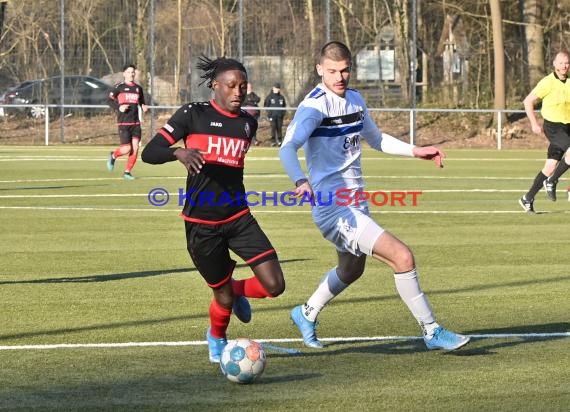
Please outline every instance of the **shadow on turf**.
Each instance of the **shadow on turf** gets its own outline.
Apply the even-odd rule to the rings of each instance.
[[[422,340],[418,339],[417,341],[379,342],[376,340],[370,340],[374,344],[366,345],[366,340],[335,342],[325,342],[325,350],[315,350],[307,348],[303,349],[301,353],[294,356],[302,357],[325,356],[329,356],[337,354],[374,354],[395,355],[410,354],[427,351],[426,347]],[[290,356],[292,355],[272,355],[272,357]],[[342,346],[342,348],[335,349],[333,348]]]
[[[140,278],[165,275],[188,272],[196,272],[195,268],[184,268],[182,269],[170,269],[150,271],[134,272],[130,272],[115,274],[97,275],[93,275],[81,277],[65,277],[41,279],[25,280],[0,281],[0,285],[11,284],[40,284],[63,283],[75,283],[98,282],[103,282],[121,280],[135,278]]]
[[[76,188],[80,187],[82,188],[90,186],[106,186],[103,184],[97,184],[95,185],[71,185],[49,186],[39,186],[22,187],[4,188],[0,188],[0,191],[27,190],[38,190],[55,189],[59,189]]]
[[[491,341],[494,343],[484,344],[479,344],[473,348],[468,347],[464,350],[460,350],[456,354],[462,356],[467,356],[486,355],[493,354],[493,349],[505,348],[529,343],[538,342],[550,341],[562,339],[568,339],[568,337],[562,336],[544,336],[512,337],[499,337],[493,338],[471,338],[476,342],[484,342]],[[509,326],[510,327],[473,330],[468,332],[469,335],[520,334],[540,334],[565,333],[570,331],[570,322],[559,322],[557,323],[552,323],[533,325]]]
[[[64,283],[78,283],[101,282],[113,281],[136,278],[141,278],[174,274],[187,272],[192,273],[197,273],[196,268],[181,268],[179,269],[169,269],[149,271],[132,272],[98,275],[92,275],[80,277],[64,277],[28,280],[12,280],[0,281],[0,285],[19,284],[41,284]],[[280,260],[280,264],[284,264],[294,262],[306,261],[308,259],[289,259],[287,260]],[[246,264],[237,264],[236,268],[244,268],[249,266]]]
[[[567,281],[570,277],[570,273],[569,275],[550,277],[538,279],[521,280],[509,282],[480,284],[458,288],[442,289],[424,289],[427,296],[435,295],[446,295],[450,294],[488,290],[507,287],[522,287],[544,283],[545,284],[560,281]],[[396,294],[392,294],[390,295],[379,295],[354,298],[349,298],[345,296],[335,299],[335,305],[372,302],[395,299],[400,301],[400,297]]]
[[[411,341],[380,342],[370,339],[373,344],[369,345],[354,346],[354,344],[366,343],[366,340],[334,342],[324,344],[326,350],[313,350],[306,348],[295,356],[328,356],[336,354],[356,353],[394,355],[411,354],[421,352],[428,352],[422,340],[418,338],[417,340]],[[494,355],[494,349],[506,348],[526,344],[563,339],[568,339],[568,336],[552,336],[504,337],[499,336],[484,338],[473,338],[469,344],[455,351],[448,352],[440,351],[441,354],[452,356],[469,356]],[[514,326],[466,331],[466,335],[485,335],[565,333],[570,331],[570,322],[559,322],[543,324]],[[292,355],[278,354],[271,357],[286,357]],[[334,349],[335,346],[342,346],[342,348]]]
[[[269,384],[291,382],[297,382],[302,380],[306,380],[318,378],[322,378],[323,374],[317,373],[305,373],[303,374],[293,374],[277,376],[263,376],[258,380],[254,381],[256,386],[260,385]]]
[[[0,341],[5,340],[17,339],[42,336],[50,336],[65,335],[71,333],[91,331],[102,330],[109,330],[143,326],[146,325],[153,325],[171,322],[186,321],[194,319],[204,319],[204,314],[199,314],[197,315],[187,315],[172,317],[122,322],[109,323],[93,325],[45,330],[38,330],[31,332],[27,332],[4,335],[0,335]]]
[[[102,282],[165,275],[188,272],[196,272],[195,268],[174,269],[123,273],[80,277],[66,277],[28,280],[0,281],[0,285],[13,284],[40,284],[86,282]],[[0,340],[5,340],[39,336],[50,336],[74,332],[112,329],[177,321],[204,318],[204,315],[181,316],[166,318],[85,326],[74,328],[38,331],[7,335],[0,335]],[[419,338],[416,342],[383,342],[365,347],[351,347],[340,350],[340,352],[382,353],[391,354],[413,353],[426,351],[425,346]],[[570,328],[570,323],[555,323],[541,325],[498,328],[492,329],[464,332],[468,334],[536,333],[567,332]],[[518,281],[499,284],[486,284],[456,289],[432,290],[428,294],[449,294],[454,292],[459,293],[467,291],[485,290],[503,287],[523,286],[539,283],[549,283],[553,281],[566,280],[570,276],[558,276],[539,280]],[[463,355],[474,355],[489,354],[491,349],[516,345],[527,342],[560,339],[556,337],[539,338],[535,337],[525,339],[519,338],[515,341],[502,342],[487,346],[480,346],[471,350],[468,346],[450,354]],[[385,295],[351,299],[337,299],[334,303],[338,305],[394,299],[399,299],[398,295]],[[286,320],[292,305],[273,305],[266,308],[254,310],[261,312],[285,311]],[[314,351],[305,348],[298,356],[318,356],[330,354],[330,351]],[[327,348],[337,345],[355,344],[355,341],[327,343]],[[289,259],[280,261],[281,264],[309,260],[307,259]],[[283,355],[276,354],[275,357],[287,357],[292,356],[287,354]],[[244,264],[238,264],[239,269],[248,266]],[[479,338],[474,341],[484,340]]]
[[[141,278],[165,275],[188,272],[196,272],[196,269],[192,268],[184,268],[180,269],[170,269],[150,271],[130,272],[114,274],[94,275],[79,277],[64,277],[40,279],[26,280],[0,281],[0,285],[11,284],[40,284],[63,283],[75,283],[98,282],[102,282],[113,281],[136,278]]]
[[[177,322],[182,320],[201,319],[205,317],[202,313],[198,315],[188,315],[165,318],[134,321],[83,326],[71,328],[66,328],[47,330],[43,330],[6,335],[0,335],[0,340],[4,340],[17,339],[38,336],[52,336],[76,332],[117,329],[145,325],[151,325],[168,322]],[[184,269],[176,269],[136,272],[131,272],[116,274],[87,276],[85,277],[66,277],[17,281],[0,281],[0,285],[15,284],[42,284],[65,283],[100,282],[113,281],[126,279],[165,275],[188,272],[197,272],[195,268],[186,268]],[[282,265],[288,263],[309,260],[307,259],[289,259],[279,261]],[[288,306],[279,305],[278,307],[272,308],[269,310],[286,310],[291,308]],[[248,267],[246,264],[237,264],[237,268]]]

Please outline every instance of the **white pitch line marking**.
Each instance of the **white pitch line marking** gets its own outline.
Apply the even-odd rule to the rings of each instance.
[[[460,180],[464,181],[469,180],[495,180],[500,181],[521,180],[528,181],[528,177],[505,177],[483,176],[432,176],[424,175],[420,176],[410,175],[403,176],[395,175],[364,175],[362,179],[369,180],[396,179],[409,180]],[[92,181],[123,181],[123,177],[101,177],[97,178],[62,178],[40,179],[26,179],[0,180],[0,183],[10,184],[11,183],[42,183],[65,182],[72,182],[79,181],[83,182]],[[252,173],[244,175],[244,179],[274,179],[279,178],[288,179],[288,176],[284,174],[259,174]],[[138,181],[157,180],[186,179],[187,176],[182,175],[180,176],[145,176],[139,177]],[[561,179],[563,182],[565,179]]]
[[[101,178],[64,178],[42,179],[27,179],[5,180],[0,180],[0,183],[42,183],[65,182],[70,182],[81,181],[85,182],[90,181],[124,181],[124,177],[103,177]],[[172,177],[174,176],[166,176],[160,177],[145,177],[141,179],[148,180],[155,180],[186,179],[186,176]]]
[[[89,161],[104,162],[107,158],[105,157],[75,156],[52,154],[45,154],[43,155],[0,155],[0,161],[10,162],[15,161]],[[475,158],[460,157],[456,158],[446,158],[445,162],[455,161],[484,162],[524,162],[528,161],[536,162],[543,161],[543,159],[537,158]],[[414,161],[417,159],[404,157],[383,157],[363,156],[362,161],[388,161],[393,162],[410,161]],[[247,162],[256,161],[278,161],[281,159],[276,156],[251,156],[247,158]],[[304,156],[300,156],[298,160],[305,161]]]
[[[111,208],[105,207],[101,208],[91,207],[62,207],[56,206],[52,207],[40,206],[0,206],[0,209],[25,210],[39,210],[62,211],[109,211],[118,212],[122,211],[129,212],[169,212],[173,213],[180,212],[180,209],[164,209],[160,207],[138,208]]]
[[[0,206],[0,210],[32,210],[36,211],[40,210],[59,211],[94,211],[98,212],[102,211],[123,212],[159,212],[180,213],[180,209],[165,209],[161,207],[137,208],[81,207],[60,207],[56,206],[52,207],[40,206]],[[447,211],[433,210],[397,210],[384,209],[380,210],[370,210],[371,214],[381,213],[384,214],[479,214],[524,214],[519,210],[467,210]],[[255,208],[251,208],[252,214],[310,214],[311,210],[307,209],[297,210],[263,210]],[[547,214],[551,213],[564,214],[570,213],[570,210],[566,211],[542,211],[538,214]]]
[[[0,351],[17,350],[48,350],[63,349],[92,348],[96,349],[107,348],[157,347],[164,346],[174,347],[187,346],[202,346],[207,345],[207,341],[178,341],[136,342],[100,343],[74,343],[23,345],[0,345]],[[553,332],[551,333],[509,333],[487,334],[479,334],[465,335],[477,339],[507,339],[514,338],[529,339],[552,338],[565,338],[570,337],[570,332]],[[369,337],[352,337],[318,338],[324,342],[351,342],[374,341],[415,341],[422,340],[422,337],[414,336],[373,336]],[[252,338],[261,342],[282,343],[296,343],[304,341],[299,338],[261,339]]]
[[[12,195],[0,195],[0,199],[17,199],[22,198],[26,199],[39,198],[85,198],[140,197],[147,197],[150,193],[106,193],[84,194],[48,194]],[[406,189],[404,190],[366,190],[363,192],[370,193],[378,192],[383,193],[388,193],[392,192],[399,193],[410,192],[419,193],[491,193],[514,192],[524,192],[524,189],[448,189],[429,189],[425,190],[417,189]],[[257,194],[261,195],[261,194],[265,193],[281,195],[285,193],[292,193],[292,191],[259,191],[251,190],[246,193]],[[169,193],[172,196],[180,196],[174,190]],[[179,190],[184,190],[186,189],[180,188]]]

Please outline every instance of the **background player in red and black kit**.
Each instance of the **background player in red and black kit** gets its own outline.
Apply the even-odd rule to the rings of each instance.
[[[110,172],[114,169],[115,161],[118,157],[129,154],[123,177],[128,180],[134,179],[131,173],[138,156],[138,152],[141,135],[141,124],[139,116],[139,105],[144,113],[148,110],[144,98],[143,88],[134,81],[136,73],[136,67],[130,64],[123,67],[123,75],[124,81],[117,84],[110,93],[108,101],[110,106],[117,112],[117,122],[120,141],[120,146],[110,153],[107,162],[107,166]]]
[[[197,67],[204,72],[201,77],[213,91],[215,97],[208,102],[186,104],[179,108],[142,151],[142,160],[147,163],[158,164],[177,160],[184,164],[188,172],[185,203],[182,214],[186,228],[187,249],[194,264],[213,292],[214,297],[209,307],[210,325],[206,334],[211,362],[219,362],[221,353],[227,342],[226,333],[232,312],[243,322],[249,322],[251,318],[251,309],[246,297],[256,298],[275,297],[281,294],[285,288],[284,277],[274,248],[252,215],[243,197],[245,192],[243,177],[244,158],[257,129],[257,120],[240,108],[245,98],[248,79],[244,66],[236,60],[223,58],[213,60],[203,57]],[[249,265],[255,276],[242,280],[234,280],[232,276],[236,263],[230,256],[230,249]],[[170,147],[180,140],[184,140],[184,147]]]

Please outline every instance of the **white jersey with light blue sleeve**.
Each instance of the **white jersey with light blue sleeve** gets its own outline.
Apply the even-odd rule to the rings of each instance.
[[[318,84],[305,98],[300,104],[287,130],[280,152],[280,157],[286,171],[293,182],[306,177],[296,154],[300,147],[304,148],[310,183],[314,191],[323,193],[334,192],[339,189],[363,190],[364,185],[361,168],[361,138],[365,139],[372,148],[391,154],[411,156],[414,147],[380,131],[370,116],[362,96],[355,89],[347,89],[344,99],[326,88],[323,84]]]
[[[316,197],[316,205],[312,209],[313,219],[323,236],[334,244],[338,251],[351,253],[358,256],[363,253],[371,256],[376,239],[385,231],[370,218],[367,201],[354,202],[347,206],[343,206],[328,202],[341,188],[345,194],[348,189],[355,197],[355,192],[365,190],[361,167],[361,138],[366,139],[370,146],[386,153],[412,156],[413,146],[381,132],[370,117],[365,102],[359,93],[351,88],[346,91],[345,97],[340,97],[319,83],[303,100],[287,130],[280,152],[280,159],[293,183],[305,177],[297,153],[300,148],[304,148],[310,183]]]

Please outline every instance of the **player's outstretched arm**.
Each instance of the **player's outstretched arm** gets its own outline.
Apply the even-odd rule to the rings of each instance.
[[[435,147],[431,146],[424,147],[414,146],[413,151],[413,156],[420,159],[429,160],[433,160],[437,167],[442,168],[443,166],[443,160],[445,157],[445,153],[439,149]]]

